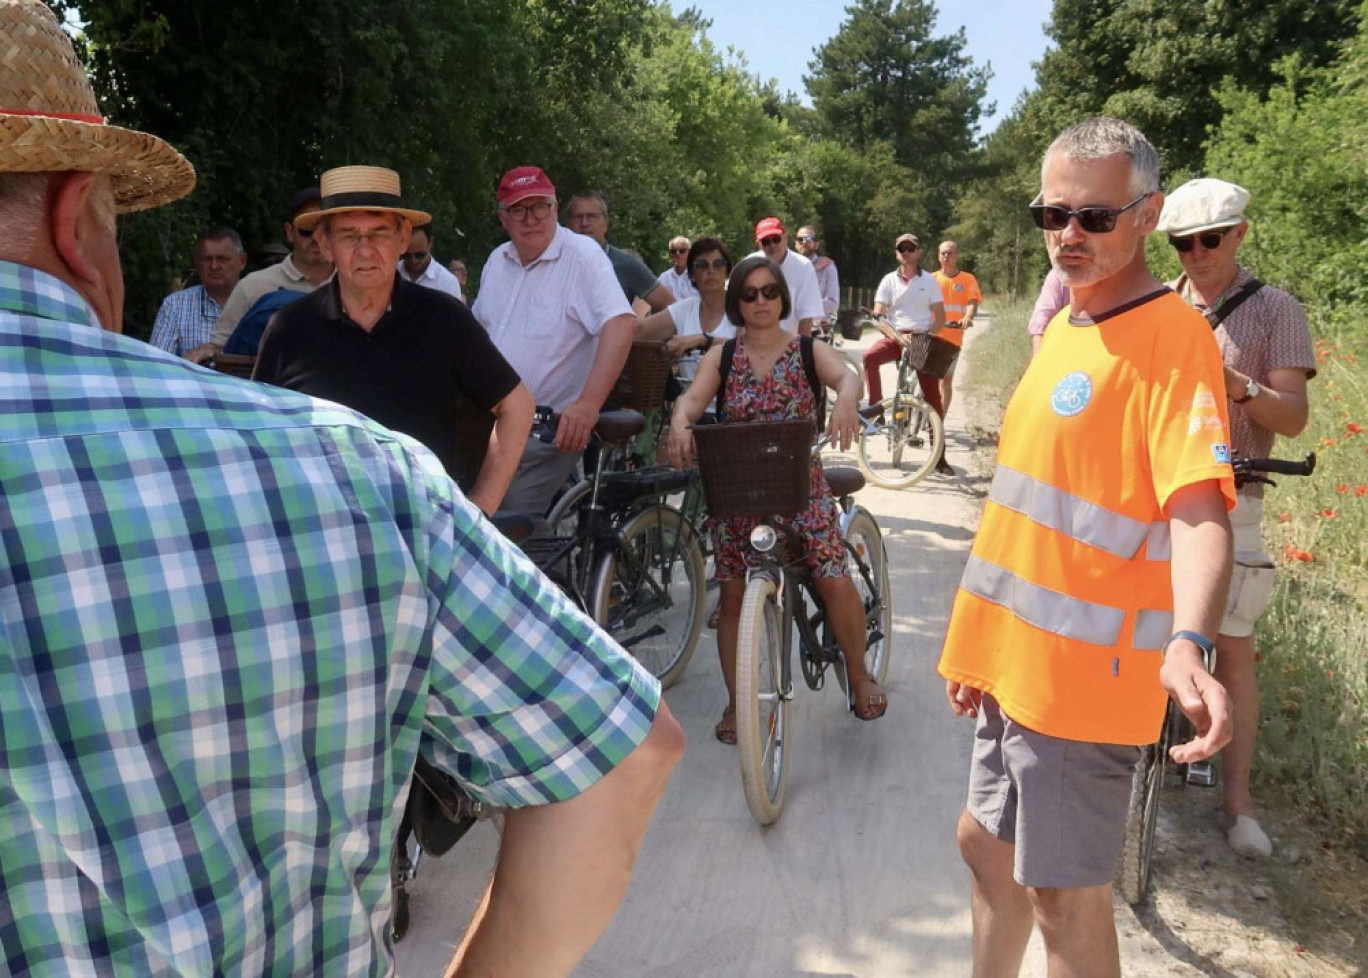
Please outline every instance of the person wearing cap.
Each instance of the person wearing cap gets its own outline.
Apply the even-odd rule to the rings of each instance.
[[[261,340],[253,379],[344,404],[397,431],[412,436],[430,449],[469,498],[488,516],[497,511],[518,464],[531,427],[534,405],[530,394],[465,305],[450,293],[404,278],[400,256],[413,247],[414,224],[427,225],[431,216],[403,205],[398,173],[379,167],[348,166],[323,173],[321,207],[296,218],[336,267],[336,276],[312,294],[279,310]],[[387,267],[375,263],[393,259]]]
[[[937,335],[958,348],[962,348],[965,331],[971,328],[983,297],[978,282],[974,274],[959,268],[960,252],[958,244],[950,239],[939,244],[937,253],[939,268],[933,275],[941,291],[946,321],[945,328]],[[952,398],[955,361],[939,383],[942,411],[948,412]]]
[[[875,316],[887,316],[891,325],[901,333],[925,332],[936,336],[945,328],[946,320],[942,292],[935,278],[921,269],[918,263],[923,253],[918,236],[904,232],[895,239],[895,253],[899,267],[883,277],[876,291],[873,312]],[[863,361],[867,382],[869,406],[877,405],[883,400],[880,371],[883,365],[898,362],[903,346],[889,337],[880,337],[864,352]],[[943,418],[945,413],[940,394],[939,377],[918,370],[917,377],[924,400]],[[938,473],[954,476],[955,471],[942,454],[935,465]]]
[[[201,233],[196,242],[194,264],[200,284],[167,295],[161,306],[149,340],[150,344],[178,356],[208,341],[225,302],[239,279],[247,260],[239,235],[231,228],[209,228]]]
[[[313,240],[312,233],[300,230],[295,223],[296,217],[319,210],[319,188],[313,187],[299,190],[292,196],[288,206],[289,218],[282,228],[293,251],[281,261],[244,277],[232,291],[215,326],[209,342],[191,350],[185,356],[193,362],[202,363],[221,351],[243,317],[254,304],[267,293],[281,289],[304,293],[311,292],[333,275],[333,265],[323,254],[319,243]]]
[[[480,290],[472,309],[494,343],[526,383],[537,405],[560,415],[553,444],[531,437],[502,508],[506,513],[544,517],[557,490],[565,483],[587,444],[604,403],[627,360],[637,323],[607,255],[596,239],[559,225],[555,187],[540,167],[520,166],[507,171],[497,189],[497,215],[510,240],[491,253],[480,276]]]
[[[747,257],[767,257],[779,265],[789,287],[791,296],[791,311],[780,323],[782,329],[804,336],[811,336],[813,327],[826,316],[816,273],[810,260],[789,248],[786,228],[778,217],[770,216],[757,222],[754,236],[759,249]]]
[[[1278,435],[1294,438],[1306,427],[1309,410],[1306,382],[1316,374],[1314,349],[1303,305],[1286,292],[1264,284],[1238,263],[1237,255],[1250,226],[1244,214],[1250,198],[1246,189],[1220,179],[1200,178],[1183,184],[1167,197],[1158,227],[1177,251],[1184,272],[1169,285],[1208,319],[1222,353],[1233,453],[1248,457],[1267,457]],[[1271,856],[1272,843],[1255,818],[1249,784],[1258,723],[1259,701],[1254,663],[1254,626],[1271,599],[1275,564],[1264,551],[1261,534],[1263,485],[1254,482],[1242,488],[1230,517],[1234,534],[1235,564],[1224,616],[1217,635],[1215,675],[1232,694],[1236,732],[1223,752],[1222,804],[1219,817],[1231,848],[1245,857]]]
[[[1153,276],[1145,263],[1145,238],[1156,226],[1162,205],[1157,152],[1137,128],[1113,118],[1090,118],[1058,135],[1044,154],[1041,194],[1030,208],[1051,259],[1071,291],[1071,310],[1060,313],[1015,389],[1002,420],[993,482],[953,606],[939,664],[951,711],[976,718],[967,803],[957,825],[957,843],[972,875],[974,975],[1016,975],[1034,926],[1040,927],[1052,973],[1107,978],[1121,976],[1112,891],[1140,748],[1157,742],[1170,696],[1193,722],[1198,736],[1170,752],[1179,764],[1210,757],[1231,739],[1229,697],[1203,664],[1224,603],[1231,561],[1227,510],[1234,502],[1219,351],[1204,320]]]
[[[691,240],[685,236],[677,236],[668,242],[667,250],[671,265],[658,276],[658,282],[668,290],[677,302],[698,296],[698,292],[693,282],[687,262],[691,246]]]
[[[821,244],[814,226],[804,226],[798,230],[795,240],[799,253],[812,263],[818,283],[825,319],[834,321],[838,312],[840,291],[839,274],[836,263],[828,256],[820,255]]]
[[[569,226],[572,231],[593,238],[609,257],[615,274],[627,300],[635,306],[638,302],[645,303],[643,314],[663,310],[677,297],[665,284],[659,281],[639,255],[626,249],[621,249],[607,243],[606,236],[609,225],[606,197],[596,191],[588,191],[572,196],[569,203]]]
[[[464,304],[465,300],[461,282],[454,273],[432,258],[434,239],[431,224],[415,226],[412,231],[408,248],[401,256],[397,271],[403,280],[445,292]]]
[[[0,0],[0,374],[4,532],[0,534],[0,887],[4,936],[0,969],[34,975],[272,974],[381,975],[394,969],[385,929],[391,845],[418,751],[485,802],[507,806],[503,858],[450,974],[566,975],[602,931],[626,888],[637,848],[683,742],[655,681],[493,530],[423,446],[344,407],[203,369],[120,333],[124,298],[115,215],[160,206],[192,191],[194,168],[162,139],[105,123],[86,72],[56,16],[38,0]]]

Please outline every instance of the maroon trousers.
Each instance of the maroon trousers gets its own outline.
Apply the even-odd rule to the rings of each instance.
[[[880,337],[864,354],[863,361],[867,382],[869,405],[877,404],[883,399],[879,370],[882,365],[889,363],[896,363],[901,355],[902,345],[887,337]],[[944,414],[940,393],[938,377],[917,370],[917,376],[923,399],[943,418]]]

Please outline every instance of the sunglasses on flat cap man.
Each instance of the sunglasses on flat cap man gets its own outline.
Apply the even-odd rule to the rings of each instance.
[[[1044,204],[1040,195],[1028,207],[1038,228],[1047,231],[1061,231],[1066,229],[1071,219],[1076,218],[1081,229],[1089,233],[1108,233],[1114,230],[1119,216],[1151,196],[1153,192],[1145,192],[1121,208],[1089,206],[1073,210],[1061,206]]]
[[[1208,251],[1218,249],[1221,245],[1224,238],[1233,228],[1228,227],[1194,235],[1182,236],[1169,235],[1169,242],[1179,253],[1186,253],[1192,251],[1195,243],[1200,242],[1203,248]]]

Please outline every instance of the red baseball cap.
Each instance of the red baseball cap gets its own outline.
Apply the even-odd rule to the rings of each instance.
[[[781,220],[776,217],[767,217],[758,222],[755,228],[755,239],[757,243],[767,237],[777,234],[782,236],[786,236],[786,230]]]
[[[537,196],[554,197],[556,192],[554,186],[543,170],[534,166],[521,166],[509,170],[500,181],[497,192],[498,205],[508,206],[528,197]]]

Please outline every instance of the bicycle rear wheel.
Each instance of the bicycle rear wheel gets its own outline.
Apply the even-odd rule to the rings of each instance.
[[[751,814],[762,826],[774,823],[780,815],[786,794],[789,753],[790,702],[785,697],[782,663],[786,651],[789,620],[779,604],[776,582],[761,575],[748,583],[740,615],[736,670],[736,706],[737,740],[743,790]]]
[[[883,488],[900,489],[912,486],[931,472],[942,455],[944,444],[943,424],[939,415],[922,399],[906,394],[882,400],[883,420],[871,430],[864,430],[859,437],[857,460],[860,469],[871,482]]]
[[[594,619],[666,687],[675,682],[687,667],[702,628],[705,602],[704,560],[693,528],[674,508],[654,504],[632,517],[623,529],[617,546],[601,555],[595,568],[589,597]]]
[[[1146,897],[1151,869],[1160,796],[1164,777],[1174,706],[1170,704],[1165,718],[1163,732],[1158,742],[1144,747],[1133,773],[1131,793],[1126,816],[1124,841],[1118,864],[1115,882],[1118,890],[1129,905],[1140,904]]]

